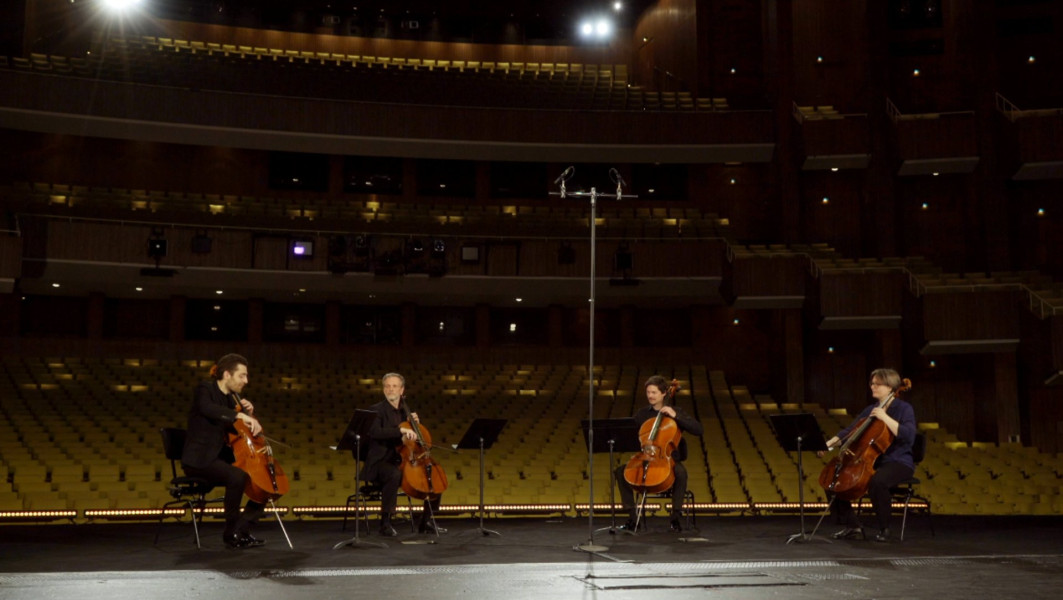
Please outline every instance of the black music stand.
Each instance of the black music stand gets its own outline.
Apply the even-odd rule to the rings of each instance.
[[[497,440],[499,434],[507,422],[506,419],[475,418],[457,445],[453,445],[454,449],[479,449],[479,463],[480,467],[479,488],[479,530],[484,537],[492,534],[502,536],[499,532],[493,530],[485,529],[483,525],[485,508],[484,497],[485,463],[485,449],[490,448]]]
[[[368,451],[368,444],[364,445],[361,443],[363,438],[367,439],[371,428],[378,415],[373,411],[357,409],[354,413],[342,436],[334,449],[338,451],[345,450],[350,450],[356,462],[355,515],[355,532],[353,537],[334,545],[334,550],[344,546],[353,546],[357,547],[366,545],[382,548],[388,548],[384,543],[361,540],[359,534],[360,529],[359,516],[364,514],[366,501],[365,496],[361,491],[362,479],[362,471],[361,462],[365,460],[365,455]]]
[[[811,541],[812,535],[807,533],[805,529],[804,504],[804,494],[805,480],[803,468],[803,451],[826,451],[827,447],[825,442],[824,435],[815,418],[811,413],[794,413],[769,415],[777,440],[784,450],[797,453],[797,463],[799,479],[799,506],[801,525],[801,532],[790,536],[786,543]]]
[[[599,529],[594,532],[605,531],[614,534],[618,531],[634,535],[633,531],[619,529],[616,525],[615,493],[617,484],[615,474],[616,469],[615,452],[637,452],[642,449],[638,438],[639,426],[631,416],[626,418],[597,420],[593,421],[593,432],[589,429],[590,422],[586,419],[581,420],[581,428],[588,445],[593,438],[592,453],[609,452],[611,526]],[[588,509],[593,513],[593,504]]]

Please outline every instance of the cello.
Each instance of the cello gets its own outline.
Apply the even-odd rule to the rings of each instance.
[[[861,498],[866,492],[875,470],[875,460],[891,446],[895,436],[881,420],[868,416],[857,423],[841,445],[838,454],[825,465],[819,477],[819,483],[828,492],[838,499],[852,501]],[[889,407],[896,395],[911,388],[911,380],[903,379],[902,384],[895,392],[891,392],[886,401],[882,406],[885,411]]]
[[[674,482],[674,463],[671,456],[677,449],[681,440],[681,433],[675,420],[658,411],[655,419],[645,421],[640,427],[639,438],[642,451],[631,458],[624,470],[624,478],[634,491],[645,493],[661,493],[671,488]],[[673,379],[665,395],[664,405],[670,405],[680,387],[678,380]]]
[[[258,436],[252,435],[250,428],[240,419],[236,419],[233,424],[235,431],[229,434],[229,442],[235,457],[234,465],[249,474],[249,478],[244,490],[245,495],[252,501],[262,504],[271,503],[289,491],[289,482],[287,476],[273,457],[273,453],[267,437],[261,431]],[[237,401],[237,413],[243,410],[239,396],[233,393]]]
[[[409,428],[415,432],[414,439],[404,439],[398,450],[402,460],[402,489],[410,498],[433,501],[438,499],[448,487],[447,477],[441,465],[431,457],[431,438],[428,430],[421,425],[419,419],[415,423],[403,395],[401,401],[406,420],[400,424],[400,428]]]

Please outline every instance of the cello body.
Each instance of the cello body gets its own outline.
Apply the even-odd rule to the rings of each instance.
[[[402,480],[401,487],[408,496],[420,500],[437,500],[448,487],[447,477],[441,465],[430,456],[431,438],[429,432],[419,423],[411,423],[409,418],[399,426],[408,427],[417,434],[414,440],[404,440],[403,445],[399,447],[398,451],[402,459]]]
[[[624,473],[625,480],[635,492],[661,493],[671,488],[674,482],[674,462],[671,455],[678,449],[681,438],[681,433],[675,420],[659,412],[655,419],[645,421],[640,427],[639,438],[642,451],[631,458],[625,468]],[[666,401],[671,400],[679,387],[678,381],[673,380],[666,394]]]
[[[829,461],[821,472],[819,482],[824,489],[839,499],[851,501],[861,498],[866,492],[871,478],[875,471],[875,460],[892,445],[894,436],[883,422],[872,417],[867,417],[857,424],[852,433],[841,447],[838,454]]]
[[[279,464],[274,460],[271,446],[263,433],[255,437],[244,422],[238,419],[233,423],[235,433],[229,433],[229,443],[236,459],[233,465],[248,473],[249,479],[244,490],[245,495],[252,501],[262,504],[275,500],[288,492],[289,488],[288,478]]]
[[[624,470],[624,477],[628,484],[637,492],[659,493],[670,489],[674,482],[674,463],[671,455],[678,447],[681,438],[681,434],[674,419],[658,414],[657,419],[645,421],[640,428],[639,437],[643,450],[631,458]]]

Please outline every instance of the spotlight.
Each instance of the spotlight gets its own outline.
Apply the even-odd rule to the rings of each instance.
[[[302,240],[292,240],[290,243],[290,252],[292,256],[300,258],[309,258],[313,257],[314,251],[314,244],[312,241]]]
[[[581,37],[587,40],[605,41],[613,37],[614,29],[613,23],[610,19],[603,17],[595,19],[587,19],[580,23],[579,30]]]
[[[148,256],[157,259],[164,257],[167,255],[168,244],[166,239],[162,238],[153,238],[148,240]]]

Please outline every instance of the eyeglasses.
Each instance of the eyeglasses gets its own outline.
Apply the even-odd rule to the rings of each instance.
[[[872,387],[880,386],[887,387],[888,387],[887,384],[873,381],[868,384]]]

